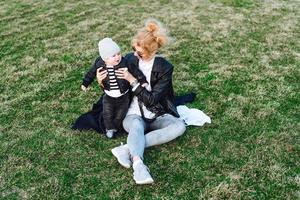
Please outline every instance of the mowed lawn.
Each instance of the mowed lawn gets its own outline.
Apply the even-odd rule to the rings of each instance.
[[[0,165],[0,199],[274,199],[300,199],[300,140],[299,136],[300,126],[300,2],[296,0],[201,0],[176,1],[166,0],[154,1],[121,0],[105,1],[65,1],[5,0],[0,2]],[[167,144],[147,149],[145,153],[145,162],[149,167],[155,181],[153,185],[137,186],[132,179],[132,169],[121,168],[109,150],[127,140],[125,135],[112,141],[93,131],[80,132],[71,130],[70,126],[79,115],[90,110],[93,103],[97,101],[102,92],[95,81],[87,93],[80,91],[81,79],[98,55],[97,42],[104,37],[111,37],[119,43],[124,54],[131,51],[131,39],[147,17],[154,17],[163,22],[169,29],[174,42],[160,52],[174,65],[174,87],[177,95],[192,91],[197,93],[196,100],[187,106],[204,110],[212,119],[212,123],[201,127],[189,127],[183,136]]]

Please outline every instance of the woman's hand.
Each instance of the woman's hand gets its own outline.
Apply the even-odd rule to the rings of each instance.
[[[115,71],[117,76],[117,78],[121,79],[125,79],[126,80],[131,84],[137,79],[128,71],[128,68],[121,68]]]
[[[107,71],[105,70],[100,72],[101,69],[102,71],[103,67],[99,67],[101,68],[97,69],[97,73],[96,74],[97,80],[100,86],[103,87],[104,87],[103,83],[102,82],[107,76]]]

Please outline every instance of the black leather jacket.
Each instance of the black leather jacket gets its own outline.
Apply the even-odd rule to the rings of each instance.
[[[137,96],[139,100],[141,100],[147,108],[154,113],[161,112],[167,113],[171,114],[176,117],[179,117],[175,104],[174,89],[173,91],[172,78],[173,68],[172,64],[165,59],[161,57],[155,57],[151,74],[151,78],[150,82],[151,86],[151,91],[147,91],[145,88],[140,85],[133,93],[133,94]],[[139,64],[138,63],[138,58],[132,53],[128,53],[125,57],[128,61],[130,68],[138,68]]]
[[[86,88],[87,87],[92,83],[96,76],[97,70],[98,68],[103,67],[102,71],[106,70],[106,66],[105,62],[100,58],[102,57],[98,57],[95,62],[93,66],[90,69],[85,75],[83,79],[82,86],[83,84]],[[127,59],[123,57],[118,65],[114,66],[115,69],[124,68],[128,68],[128,71],[141,83],[147,83],[146,77],[144,75],[139,69],[140,68],[133,66],[135,65],[129,65]],[[120,89],[120,92],[123,93],[127,91],[127,90],[131,88],[129,82],[123,79],[118,79],[117,77],[117,82]],[[110,90],[109,84],[109,80],[108,75],[102,82],[105,90]]]

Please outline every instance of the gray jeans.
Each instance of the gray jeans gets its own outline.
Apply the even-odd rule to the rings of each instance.
[[[169,114],[165,114],[159,117],[154,121],[150,123],[146,123],[142,118],[142,117],[138,115],[133,114],[125,117],[123,121],[123,127],[129,134],[127,138],[127,144],[129,148],[131,156],[138,156],[143,160],[144,149],[151,146],[163,144],[168,142],[176,138],[184,133],[186,129],[184,122],[180,119],[173,116]],[[145,132],[149,132],[146,135]]]

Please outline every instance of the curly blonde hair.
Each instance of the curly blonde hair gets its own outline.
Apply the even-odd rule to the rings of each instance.
[[[168,34],[168,30],[164,27],[162,23],[155,19],[151,18],[147,20],[146,21],[144,27],[140,29],[134,37],[132,41],[132,46],[138,46],[144,49],[147,56],[149,56],[156,52],[158,49],[168,44],[170,40],[170,38]]]

